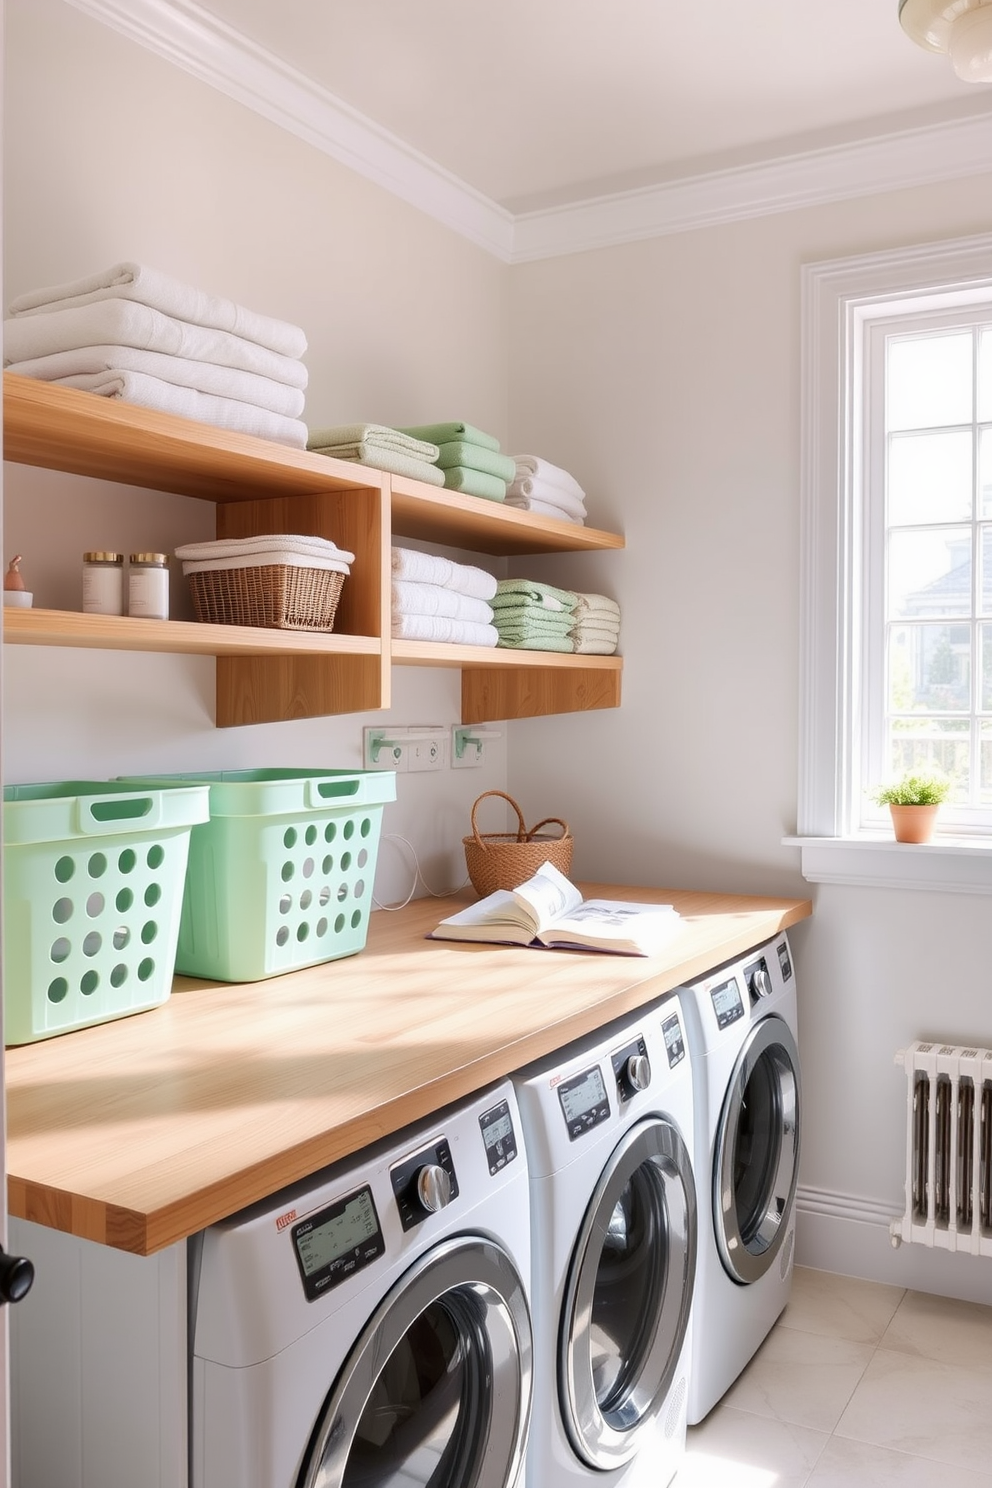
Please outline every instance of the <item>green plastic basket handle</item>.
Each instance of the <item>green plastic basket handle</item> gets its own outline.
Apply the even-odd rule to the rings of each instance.
[[[119,834],[132,830],[136,822],[143,827],[158,827],[162,818],[162,800],[160,795],[128,794],[79,797],[76,802],[76,830],[82,834],[100,835]]]
[[[328,778],[311,779],[305,782],[308,809],[316,809],[326,805],[329,799],[348,797],[357,798],[361,790],[364,795],[364,782],[361,777],[356,775],[338,779]]]

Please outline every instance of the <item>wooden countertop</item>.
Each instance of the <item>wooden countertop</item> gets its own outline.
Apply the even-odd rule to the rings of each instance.
[[[425,940],[427,932],[465,900],[418,899],[401,911],[372,914],[367,949],[356,956],[252,984],[231,985],[177,977],[172,998],[159,1009],[6,1051],[8,1197],[11,1214],[130,1252],[150,1254],[492,1082],[760,943],[811,914],[810,901],[584,884],[583,894],[675,903],[686,923],[663,955],[635,958]]]

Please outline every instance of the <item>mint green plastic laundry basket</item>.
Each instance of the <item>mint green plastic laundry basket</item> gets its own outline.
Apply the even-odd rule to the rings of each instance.
[[[7,1045],[22,1044],[149,1009],[166,1001],[171,991],[191,828],[208,819],[207,788],[155,789],[108,781],[73,781],[9,786],[4,789],[4,1032]]]
[[[387,771],[256,769],[150,777],[142,781],[149,786],[195,781],[210,786],[210,820],[193,828],[176,961],[177,972],[223,981],[250,982],[356,953],[365,947],[384,802],[396,799],[395,773]]]

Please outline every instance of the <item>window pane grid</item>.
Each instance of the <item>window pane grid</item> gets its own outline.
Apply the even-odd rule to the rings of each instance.
[[[885,469],[883,669],[884,674],[883,757],[886,777],[937,768],[954,782],[949,807],[972,812],[992,805],[992,717],[992,624],[984,621],[992,612],[992,520],[992,481],[992,432],[978,421],[992,412],[992,334],[986,325],[885,338]]]

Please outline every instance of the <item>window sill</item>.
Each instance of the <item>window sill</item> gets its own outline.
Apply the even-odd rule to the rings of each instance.
[[[897,843],[890,836],[865,834],[844,838],[793,836],[783,838],[783,845],[801,848],[801,870],[806,881],[815,882],[976,894],[992,893],[992,840],[937,836],[930,843],[917,845]]]

